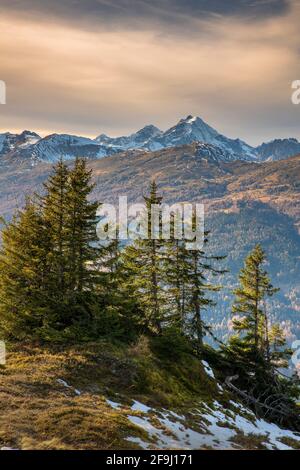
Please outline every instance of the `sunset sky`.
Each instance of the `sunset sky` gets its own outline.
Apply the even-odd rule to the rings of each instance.
[[[198,115],[221,132],[231,137],[239,137],[253,144],[279,137],[300,137],[300,106],[291,104],[291,82],[300,78],[300,0],[84,0],[0,0],[0,80],[5,80],[7,87],[7,105],[0,105],[0,132],[29,129],[44,135],[55,132],[91,136],[95,136],[103,132],[112,135],[128,134],[148,123],[165,129],[189,114]]]

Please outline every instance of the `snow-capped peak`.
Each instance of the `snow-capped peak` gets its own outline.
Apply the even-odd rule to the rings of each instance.
[[[174,126],[169,129],[163,134],[163,138],[167,146],[176,144],[179,139],[181,144],[193,143],[191,141],[198,141],[210,143],[218,134],[218,132],[207,124],[199,117],[187,116],[187,118],[182,119]]]
[[[111,148],[122,150],[134,149],[138,148],[152,150],[156,150],[155,142],[158,136],[162,135],[162,131],[153,125],[146,125],[138,131],[128,136],[123,136],[115,138],[111,138],[104,134],[99,135],[95,140],[98,143],[109,146]]]
[[[15,134],[8,132],[0,134],[0,156],[8,154],[14,151],[19,148],[24,148],[39,141],[41,137],[33,131],[25,130],[19,134]]]
[[[186,118],[186,122],[190,123],[194,122],[198,119],[200,119],[194,116],[190,115]]]

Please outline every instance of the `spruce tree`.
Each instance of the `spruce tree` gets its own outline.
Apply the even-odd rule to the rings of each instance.
[[[49,310],[54,307],[54,300],[49,296],[48,285],[50,268],[48,262],[48,257],[50,246],[49,234],[45,228],[40,210],[33,201],[27,200],[25,207],[15,215],[12,222],[6,225],[2,232],[2,244],[0,252],[0,329],[4,336],[18,339],[22,339],[28,335],[35,334],[47,321]]]
[[[265,254],[260,245],[257,245],[251,253],[246,258],[244,267],[239,275],[240,285],[235,291],[235,300],[232,308],[232,312],[235,316],[233,320],[233,328],[242,338],[233,337],[231,341],[231,346],[235,346],[239,351],[239,355],[244,356],[244,360],[257,365],[268,356],[269,343],[268,332],[268,320],[266,312],[265,303],[266,299],[274,295],[277,290],[272,285],[268,275],[264,268],[266,260]]]
[[[67,235],[66,228],[66,224],[68,216],[68,210],[66,202],[66,198],[68,185],[69,171],[67,166],[61,159],[53,169],[53,173],[44,185],[45,189],[45,194],[40,199],[45,227],[48,232],[51,243],[51,249],[48,255],[51,268],[51,287],[59,299],[64,302],[69,292],[67,292],[70,274],[67,268],[68,266],[66,252]]]
[[[286,347],[286,342],[280,326],[271,324],[267,310],[267,299],[275,294],[279,290],[272,286],[268,274],[265,270],[266,256],[260,245],[257,245],[245,260],[244,267],[239,275],[240,285],[235,291],[235,299],[232,310],[234,316],[233,325],[236,334],[231,337],[228,345],[223,351],[228,364],[227,369],[227,375],[236,377],[235,386],[244,391],[244,395],[248,395],[249,403],[255,403],[255,410],[259,415],[268,417],[282,424],[299,426],[299,418],[294,401],[299,392],[293,381],[281,375],[277,368],[287,366],[290,352]]]
[[[169,322],[184,332],[185,330],[187,299],[187,288],[189,281],[189,275],[188,252],[186,249],[184,240],[176,239],[172,230],[170,239],[165,242],[164,249],[164,255],[165,259],[164,263],[167,298],[167,302],[169,311]]]
[[[100,249],[96,242],[96,213],[99,203],[90,201],[89,197],[94,187],[91,181],[92,171],[87,169],[86,160],[77,158],[74,167],[70,172],[68,177],[65,200],[66,204],[67,217],[65,221],[65,253],[67,260],[69,275],[69,284],[68,288],[72,295],[92,289],[94,284],[97,280],[99,274],[97,269],[95,269],[95,263],[100,254]]]
[[[78,159],[70,171],[61,160],[55,167],[54,171],[45,185],[45,194],[37,199],[38,203],[28,200],[25,206],[3,230],[3,242],[0,254],[0,323],[3,330],[12,335],[27,333],[49,339],[58,338],[56,332],[66,332],[74,336],[76,328],[85,325],[87,336],[93,328],[94,317],[98,302],[96,285],[101,282],[101,271],[97,262],[101,256],[101,250],[96,244],[96,214],[97,204],[88,200],[93,187],[91,183],[91,173],[86,167],[84,160]]]
[[[139,321],[141,314],[139,304],[136,299],[132,294],[132,285],[128,281],[126,269],[124,266],[124,258],[122,254],[124,248],[122,247],[117,232],[117,239],[105,242],[103,247],[102,256],[99,260],[99,267],[102,274],[101,281],[97,287],[98,301],[100,305],[101,314],[99,315],[98,330],[101,334],[108,334],[111,336],[118,337],[126,341],[130,341],[135,337],[139,330]]]
[[[207,230],[204,235],[204,243],[202,249],[188,250],[186,257],[186,261],[185,276],[187,280],[185,291],[185,312],[184,314],[189,334],[192,338],[196,338],[198,347],[202,348],[204,336],[211,330],[210,326],[205,323],[203,319],[204,312],[210,307],[214,306],[215,302],[211,299],[210,294],[221,289],[219,285],[214,284],[213,277],[225,273],[224,269],[219,268],[214,264],[224,259],[224,256],[212,255],[207,253],[207,246],[209,242],[209,233]]]
[[[162,249],[163,245],[160,234],[157,238],[152,236],[151,209],[152,205],[161,206],[162,199],[157,193],[157,184],[153,181],[150,186],[150,191],[149,195],[144,197],[146,207],[144,216],[147,224],[147,239],[139,238],[126,247],[123,256],[124,269],[126,270],[127,276],[126,284],[143,313],[139,320],[139,324],[145,331],[149,331],[155,334],[160,334],[162,331],[164,318],[165,304],[165,293],[163,283],[164,277]]]

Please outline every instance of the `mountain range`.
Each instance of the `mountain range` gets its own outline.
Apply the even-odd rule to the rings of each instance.
[[[210,145],[210,151],[216,155],[219,160],[227,161],[234,160],[252,161],[256,162],[280,160],[300,153],[300,143],[296,138],[284,139],[276,139],[270,142],[254,147],[239,139],[234,139],[224,136],[198,117],[188,116],[164,132],[151,124],[128,136],[112,137],[102,134],[94,139],[66,134],[52,134],[42,138],[34,132],[24,131],[20,134],[0,133],[0,158],[7,157],[18,160],[29,159],[33,165],[40,161],[55,162],[60,158],[73,159],[79,156],[95,159],[109,156],[118,153],[130,150],[153,151],[200,142]]]

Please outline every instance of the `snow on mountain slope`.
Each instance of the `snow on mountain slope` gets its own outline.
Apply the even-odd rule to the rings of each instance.
[[[174,126],[164,132],[153,126],[147,126],[136,133],[128,137],[111,138],[103,134],[96,138],[96,141],[108,146],[125,150],[135,148],[145,149],[150,151],[189,144],[196,142],[201,142],[217,146],[228,155],[231,155],[232,159],[255,160],[256,156],[254,148],[239,139],[234,140],[226,137],[220,134],[214,129],[198,117],[194,117],[190,115],[186,118],[181,120]]]
[[[14,157],[30,159],[35,162],[42,161],[55,162],[60,158],[73,159],[79,156],[90,158],[99,158],[130,150],[137,150],[154,151],[191,144],[195,142],[210,146],[209,150],[210,158],[226,160],[237,160],[258,162],[262,161],[283,159],[300,153],[300,143],[295,139],[277,139],[271,142],[263,144],[256,148],[251,146],[239,139],[231,139],[221,134],[200,118],[189,115],[164,132],[153,125],[147,125],[138,131],[128,136],[112,137],[102,134],[94,139],[65,134],[54,134],[41,138],[33,132],[25,131],[20,134],[5,133],[0,135],[0,157],[6,155]]]
[[[255,160],[256,158],[255,152],[253,148],[239,139],[234,140],[226,137],[220,134],[214,129],[207,124],[199,117],[188,116],[186,119],[181,119],[178,124],[166,131],[159,140],[159,143],[164,147],[169,147],[191,143],[195,141],[208,143],[216,146],[220,148],[225,152],[232,155],[233,159],[251,160]]]
[[[275,424],[259,418],[247,407],[233,397],[228,396],[228,391],[217,381],[214,371],[206,361],[202,361],[205,375],[202,379],[207,379],[211,385],[216,384],[218,389],[216,397],[204,400],[200,399],[187,405],[175,408],[146,404],[141,399],[129,398],[119,393],[113,400],[104,393],[103,402],[109,407],[105,414],[109,414],[109,409],[117,416],[121,416],[123,420],[129,421],[135,428],[130,427],[125,440],[136,445],[141,449],[156,450],[198,450],[202,449],[227,450],[233,449],[238,450],[247,449],[284,450],[297,449],[300,445],[300,433],[282,428]],[[77,399],[84,398],[87,394],[85,389],[78,389],[65,380],[58,377],[55,382],[70,395]],[[137,436],[136,430],[140,430]]]
[[[110,138],[103,133],[94,140],[99,143],[107,146],[111,148],[116,148],[122,151],[123,150],[139,148],[144,148],[150,150],[155,150],[161,147],[156,144],[157,140],[163,133],[156,127],[152,125],[147,125],[141,129],[137,132],[132,134],[129,136],[125,136],[114,138]]]
[[[276,161],[284,159],[295,155],[300,154],[300,143],[297,139],[293,138],[287,139],[276,139],[272,141],[267,143],[263,143],[263,144],[256,148],[256,150],[258,157],[261,161]]]
[[[0,134],[0,157],[11,152],[15,151],[20,148],[25,148],[29,146],[34,144],[40,140],[40,136],[33,132],[25,130],[20,134],[13,134],[8,132],[6,133]]]
[[[60,158],[69,159],[73,159],[77,157],[98,158],[103,157],[107,155],[106,147],[89,138],[81,137],[65,134],[52,134],[25,148],[18,149],[14,156],[21,157],[26,157],[36,161],[36,160],[50,162],[55,162]]]
[[[199,142],[195,144],[195,151],[194,156],[212,162],[224,161],[223,162],[236,160],[235,156],[231,152],[224,148],[219,147],[212,144]]]
[[[125,411],[130,422],[147,432],[147,438],[143,439],[139,437],[127,437],[127,441],[137,444],[141,449],[182,449],[186,450],[203,449],[225,450],[246,448],[251,449],[282,450],[290,450],[300,447],[300,434],[292,431],[281,428],[277,425],[256,417],[253,411],[236,401],[230,400],[226,407],[217,400],[208,403],[199,401],[199,405],[184,412],[180,410],[173,411],[169,409],[150,407],[135,399],[130,409],[127,405],[106,399],[107,404],[116,411]],[[202,361],[204,366],[205,372],[211,381],[217,382],[212,369],[206,361]],[[224,390],[221,384],[217,383],[220,397],[224,394]]]
[[[128,437],[128,441],[137,443],[142,449],[183,449],[187,450],[202,449],[227,450],[234,449],[243,449],[243,440],[251,449],[251,443],[259,449],[276,450],[289,450],[300,444],[300,434],[280,428],[275,423],[269,423],[264,420],[256,418],[252,412],[236,402],[231,401],[231,408],[226,410],[219,402],[215,401],[212,405],[200,404],[199,408],[190,411],[190,417],[166,409],[158,410],[136,402],[134,409],[139,411],[140,415],[129,414],[128,419],[134,424],[145,430],[148,434],[150,442],[140,438]],[[122,404],[114,403],[114,409],[122,408]],[[190,425],[192,420],[194,425]]]

